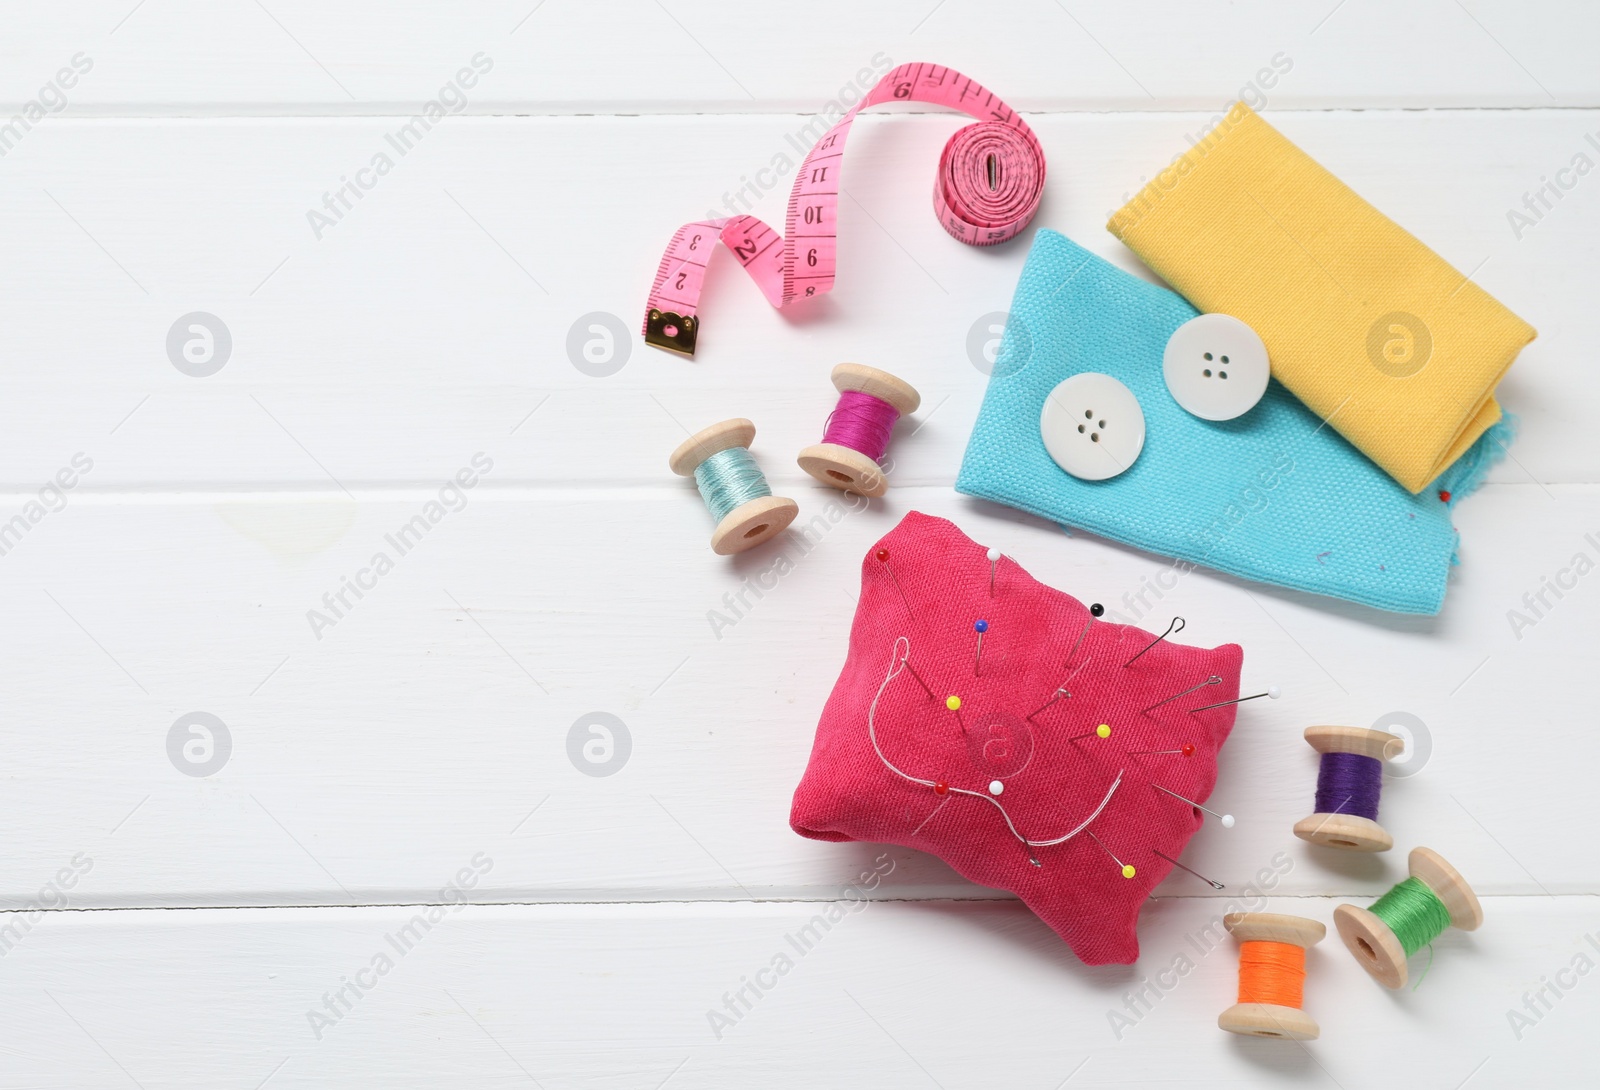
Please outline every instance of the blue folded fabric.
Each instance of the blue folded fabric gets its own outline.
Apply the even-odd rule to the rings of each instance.
[[[1014,298],[1007,327],[956,485],[958,490],[1168,557],[1251,579],[1406,613],[1434,614],[1442,605],[1457,540],[1448,509],[1477,486],[1511,437],[1509,418],[1492,428],[1430,487],[1412,496],[1274,380],[1257,406],[1232,421],[1212,422],[1194,417],[1177,405],[1164,384],[1162,363],[1165,344],[1175,329],[1199,313],[1180,296],[1120,270],[1052,230],[1038,231]],[[1107,481],[1083,481],[1069,475],[1049,457],[1039,433],[1040,413],[1048,393],[1065,378],[1086,370],[1110,374],[1137,396],[1147,423],[1143,451],[1130,469]]]

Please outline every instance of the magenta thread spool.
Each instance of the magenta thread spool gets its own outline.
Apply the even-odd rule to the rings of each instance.
[[[1315,804],[1316,812],[1296,823],[1293,832],[1302,839],[1324,846],[1349,851],[1379,852],[1393,847],[1393,838],[1377,821],[1384,762],[1398,756],[1405,746],[1401,738],[1378,730],[1345,726],[1310,726],[1304,731],[1305,740],[1321,754]]]
[[[800,467],[823,484],[869,497],[881,497],[888,489],[888,480],[880,464],[897,420],[917,410],[921,397],[910,384],[882,370],[854,363],[835,365],[830,378],[841,396],[826,423],[822,442],[803,448],[797,459]]]

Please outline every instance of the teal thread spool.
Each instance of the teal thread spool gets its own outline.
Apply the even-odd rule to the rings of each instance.
[[[1333,919],[1344,943],[1359,964],[1380,983],[1394,990],[1407,982],[1409,956],[1430,943],[1450,925],[1469,932],[1479,927],[1483,919],[1481,904],[1469,884],[1442,856],[1430,849],[1418,847],[1407,858],[1411,877],[1393,887],[1367,910],[1346,904],[1336,907]]]
[[[681,443],[669,457],[669,465],[676,474],[693,477],[716,524],[711,540],[713,551],[719,555],[731,555],[753,548],[786,529],[798,514],[798,505],[791,499],[771,495],[770,487],[747,449],[755,437],[755,426],[746,418],[733,418],[710,426]]]

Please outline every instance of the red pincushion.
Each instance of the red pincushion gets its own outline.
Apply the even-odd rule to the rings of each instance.
[[[1088,964],[1131,963],[1139,956],[1135,925],[1140,905],[1171,868],[1152,848],[1176,859],[1203,819],[1199,812],[1151,784],[1204,803],[1216,782],[1216,755],[1233,727],[1235,705],[1191,714],[1189,709],[1237,698],[1242,649],[1232,643],[1208,650],[1162,641],[1129,667],[1123,664],[1156,637],[1137,628],[1096,620],[1073,653],[1091,613],[1086,605],[1033,579],[1008,557],[999,559],[991,598],[987,552],[946,520],[913,512],[867,553],[846,663],[819,722],[809,765],[792,801],[791,826],[801,835],[821,840],[886,842],[932,852],[973,882],[1014,892]],[[1088,822],[1087,829],[1056,845],[1027,846],[1008,828],[1006,816],[1023,837],[1052,841]],[[987,620],[980,676],[974,677],[975,620]],[[1141,711],[1212,676],[1222,680],[1148,712]],[[1136,869],[1132,879],[1087,834],[1092,831],[1117,858]],[[1180,750],[1193,744],[1194,754],[1130,756],[1133,750]],[[1070,694],[1027,719],[1064,684]],[[952,693],[960,697],[959,717],[944,701]],[[908,665],[885,682],[902,654]],[[1106,740],[1092,733],[1103,723],[1112,729]],[[998,797],[988,791],[994,780],[1004,785]],[[880,756],[869,735],[870,712]],[[937,694],[932,700],[912,670]]]

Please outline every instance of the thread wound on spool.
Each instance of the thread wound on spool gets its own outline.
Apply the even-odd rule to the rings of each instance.
[[[1243,942],[1240,948],[1238,1002],[1242,1004],[1267,1004],[1296,1008],[1302,1007],[1305,972],[1305,950],[1298,945],[1282,942],[1257,940]]]
[[[858,391],[846,390],[841,392],[837,405],[826,421],[823,442],[835,444],[859,451],[875,461],[880,460],[886,452],[894,426],[900,415],[893,405],[873,395]]]
[[[711,455],[693,469],[696,485],[714,520],[719,523],[730,511],[751,500],[772,496],[770,486],[748,450],[742,447],[731,447]]]
[[[1344,813],[1377,820],[1382,781],[1382,763],[1375,758],[1349,752],[1324,752],[1321,757],[1315,800],[1316,811],[1323,814]]]
[[[1449,910],[1435,893],[1420,879],[1413,876],[1396,885],[1371,906],[1369,911],[1385,923],[1395,935],[1408,957],[1432,942],[1450,926],[1452,921]]]

